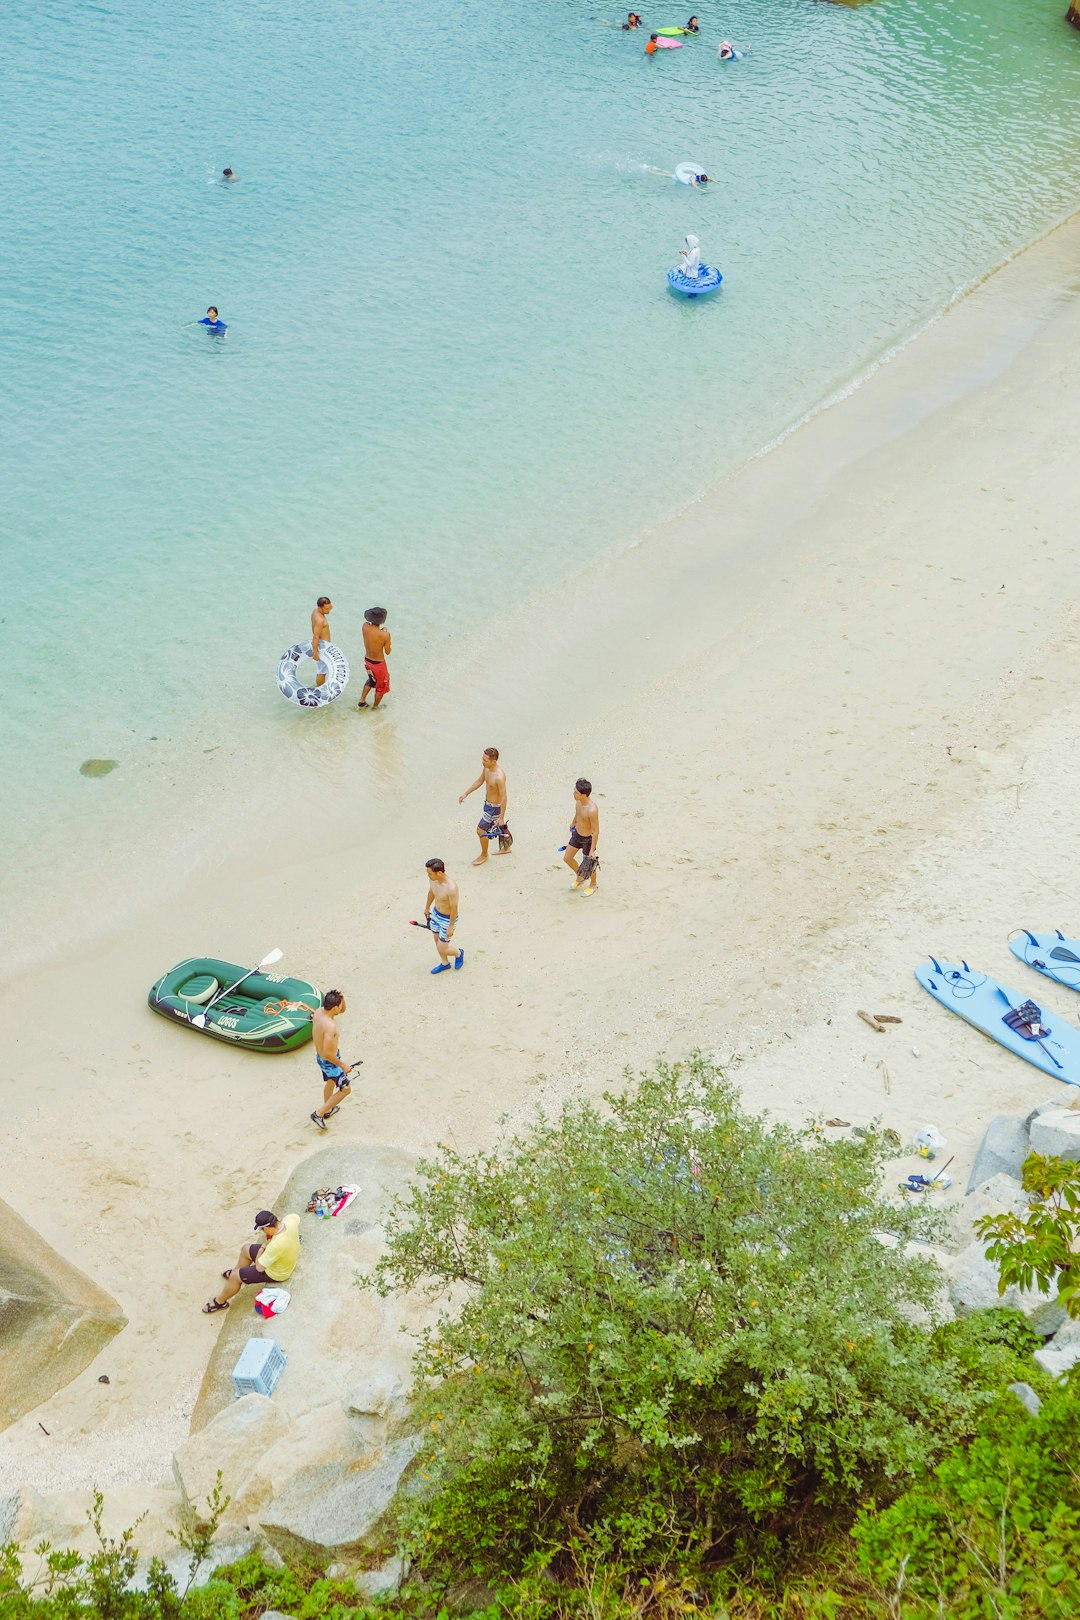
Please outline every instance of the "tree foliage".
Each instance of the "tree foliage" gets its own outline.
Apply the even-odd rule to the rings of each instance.
[[[906,1251],[908,1240],[928,1236],[933,1219],[921,1205],[891,1205],[878,1193],[887,1145],[877,1131],[860,1140],[828,1141],[816,1125],[798,1129],[747,1114],[721,1071],[697,1056],[651,1073],[602,1108],[575,1102],[491,1152],[464,1156],[448,1148],[419,1168],[418,1182],[389,1218],[387,1252],[367,1284],[383,1292],[426,1287],[446,1305],[417,1352],[417,1396],[427,1438],[402,1517],[418,1565],[504,1578],[555,1559],[610,1557],[633,1567],[680,1572],[745,1554],[761,1563],[822,1517],[851,1510],[860,1494],[892,1495],[943,1444],[967,1426],[972,1403],[954,1360],[937,1348],[924,1325],[941,1280],[931,1260]]]
[[[1080,1474],[1075,1440],[1080,1429],[1080,1383],[1073,1381],[1052,1389],[1036,1417],[1027,1414],[1011,1394],[1004,1394],[986,1410],[976,1440],[947,1457],[936,1470],[880,1514],[864,1513],[854,1531],[864,1569],[882,1585],[882,1613],[918,1620],[947,1615],[956,1620],[1069,1620],[1080,1614],[1080,1565],[1075,1554],[1080,1537]]]
[[[983,1217],[975,1224],[978,1236],[992,1240],[986,1246],[987,1257],[999,1264],[999,1294],[1012,1284],[1024,1289],[1057,1290],[1059,1299],[1072,1317],[1080,1317],[1080,1163],[1032,1154],[1026,1159],[1022,1168],[1023,1188],[1034,1196],[1031,1206],[1023,1215],[1007,1213]]]

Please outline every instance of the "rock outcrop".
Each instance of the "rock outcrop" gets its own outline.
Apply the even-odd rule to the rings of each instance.
[[[397,1150],[370,1144],[322,1148],[299,1166],[274,1206],[280,1212],[301,1212],[302,1255],[289,1285],[291,1302],[285,1314],[263,1322],[244,1294],[229,1308],[196,1405],[191,1437],[175,1454],[176,1480],[186,1501],[204,1501],[220,1467],[223,1487],[231,1498],[224,1522],[229,1533],[246,1527],[283,1555],[323,1565],[379,1547],[387,1508],[419,1442],[409,1433],[408,1398],[416,1337],[433,1313],[423,1297],[382,1299],[357,1285],[357,1272],[371,1270],[386,1246],[382,1223],[393,1195],[407,1188],[415,1160]],[[272,1338],[289,1359],[272,1395],[234,1396],[230,1372],[249,1337]],[[303,1212],[314,1188],[359,1184],[361,1192],[341,1217],[321,1219]]]
[[[1023,1115],[1003,1114],[993,1119],[987,1127],[975,1157],[967,1188],[969,1195],[993,1177],[1003,1173],[1019,1180],[1023,1163],[1031,1151],[1027,1120]]]
[[[1070,1161],[1080,1160],[1080,1110],[1066,1105],[1062,1105],[1041,1111],[1031,1122],[1030,1135],[1032,1150],[1044,1156]]]
[[[33,1409],[78,1375],[127,1321],[113,1298],[55,1251],[9,1206],[0,1200],[0,1430]]]
[[[1062,1377],[1080,1362],[1080,1319],[1067,1318],[1044,1347],[1035,1352],[1034,1358],[1053,1377]]]

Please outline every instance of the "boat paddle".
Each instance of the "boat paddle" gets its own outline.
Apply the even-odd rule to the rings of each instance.
[[[199,1013],[191,1019],[193,1026],[199,1029],[206,1029],[208,1020],[207,1014],[211,1007],[219,1000],[228,995],[253,974],[273,965],[280,961],[283,955],[282,950],[275,948],[262,959],[256,966],[245,973],[226,990],[219,990]]]
[[[1049,1049],[1045,1044],[1044,1039],[1033,1034],[1032,1037],[1055,1065],[1058,1070],[1063,1070],[1064,1066]],[[996,984],[996,989],[1012,1012],[1020,1011],[1013,1006],[1007,993],[1000,984]],[[1041,1027],[1041,1014],[1040,1023],[1037,1027]]]

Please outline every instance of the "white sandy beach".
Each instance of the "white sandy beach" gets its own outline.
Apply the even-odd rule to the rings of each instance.
[[[960,1190],[986,1120],[1063,1090],[936,1007],[910,976],[927,952],[957,955],[1034,992],[1005,942],[1015,926],[1080,928],[1071,864],[1080,821],[1080,555],[1076,546],[1080,219],[1074,219],[996,274],[852,393],[668,523],[470,640],[456,665],[417,691],[396,623],[395,690],[385,713],[332,715],[337,757],[288,774],[262,826],[236,833],[235,857],[160,898],[158,874],[128,873],[155,903],[120,935],[37,969],[0,992],[0,1090],[7,1135],[0,1194],[122,1305],[130,1324],[70,1386],[0,1436],[0,1463],[9,1479],[47,1489],[159,1479],[179,1438],[218,1326],[199,1312],[262,1204],[272,1204],[291,1167],[319,1143],[307,1116],[321,1094],[311,1050],[275,1059],[235,1053],[157,1020],[145,1007],[147,985],[172,961],[203,951],[245,962],[280,944],[286,970],[347,992],[341,1050],[366,1064],[334,1135],[422,1152],[450,1135],[464,1149],[491,1140],[501,1116],[618,1084],[623,1068],[699,1046],[732,1062],[749,1104],[794,1119],[816,1112],[860,1123],[879,1113],[906,1138],[929,1119],[947,1136]],[[424,904],[424,860],[436,853],[460,882],[465,971],[431,979],[431,942],[405,924]],[[456,803],[492,742],[507,770],[515,851],[474,872],[476,798]],[[601,890],[592,900],[569,892],[560,857],[575,776],[591,777],[601,806]],[[318,792],[357,799],[356,826],[320,830]],[[897,1013],[904,1024],[878,1037],[854,1016],[857,1006]],[[1043,1004],[1075,1016],[1070,992],[1037,982]],[[299,831],[301,858],[281,854]]]

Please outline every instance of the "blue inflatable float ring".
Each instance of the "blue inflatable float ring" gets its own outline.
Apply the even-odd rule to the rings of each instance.
[[[716,291],[721,285],[723,278],[722,274],[717,268],[701,265],[698,277],[688,277],[680,267],[674,267],[667,272],[667,279],[669,287],[673,292],[692,298]]]

